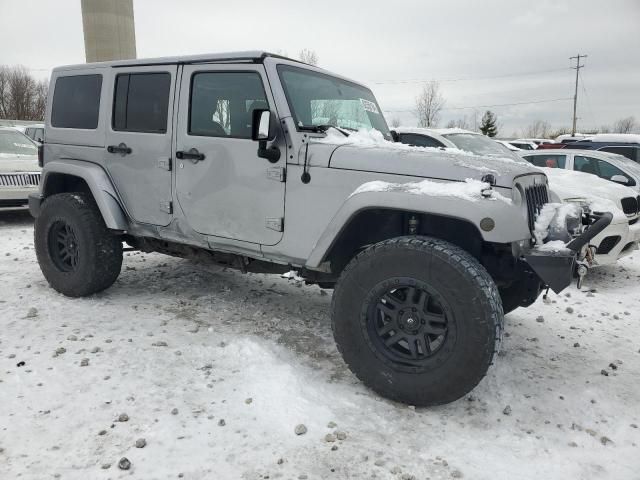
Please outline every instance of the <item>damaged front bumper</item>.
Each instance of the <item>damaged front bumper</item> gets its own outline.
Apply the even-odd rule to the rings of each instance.
[[[589,257],[593,255],[593,251],[589,249],[589,242],[609,225],[614,217],[610,212],[593,215],[595,220],[582,234],[569,242],[566,247],[558,250],[531,249],[523,253],[523,257],[544,284],[556,293],[559,293],[571,284],[575,271],[579,277],[579,283],[588,270]]]

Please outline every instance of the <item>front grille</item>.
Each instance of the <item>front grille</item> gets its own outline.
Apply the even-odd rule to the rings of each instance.
[[[540,212],[545,204],[549,202],[548,190],[545,184],[541,184],[524,187],[528,214],[528,220],[529,228],[532,232],[534,229],[535,221],[537,216]]]
[[[41,173],[11,173],[9,174],[0,174],[0,187],[23,187],[38,186],[40,182]]]
[[[636,214],[638,210],[638,199],[635,197],[626,197],[621,200],[623,211],[626,215],[631,216]]]
[[[636,219],[629,220],[629,222],[628,222],[630,226],[636,224],[638,222],[639,218],[634,218]]]

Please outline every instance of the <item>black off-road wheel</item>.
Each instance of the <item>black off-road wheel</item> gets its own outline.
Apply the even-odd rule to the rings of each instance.
[[[106,227],[96,204],[90,195],[83,193],[63,193],[50,196],[44,201],[40,214],[35,222],[34,240],[37,257],[41,270],[49,284],[60,293],[72,297],[86,296],[104,290],[113,284],[119,275],[122,263],[122,240]]]
[[[384,397],[416,406],[432,406],[451,402],[470,392],[484,377],[498,350],[501,341],[504,317],[497,287],[483,266],[472,256],[460,248],[442,240],[426,237],[399,237],[376,244],[357,255],[345,268],[335,288],[332,304],[332,322],[335,341],[347,365],[363,383]]]

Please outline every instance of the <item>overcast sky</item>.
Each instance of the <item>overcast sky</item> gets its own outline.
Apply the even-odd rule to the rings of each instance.
[[[569,56],[588,53],[579,91],[579,129],[595,128],[632,114],[640,121],[640,0],[460,0],[335,1],[265,0],[134,0],[138,57],[144,57],[257,49],[284,53],[296,58],[303,47],[317,51],[320,66],[371,86],[388,119],[398,117],[404,125],[415,125],[414,102],[424,80],[438,79],[447,103],[440,124],[466,115],[470,119],[489,108],[498,114],[501,136],[511,136],[538,118],[549,121],[554,127],[571,126],[573,86],[576,72],[570,68]],[[36,75],[45,78],[54,65],[84,62],[84,50],[80,0],[0,0],[0,64],[23,64]],[[524,104],[486,107],[494,104]]]

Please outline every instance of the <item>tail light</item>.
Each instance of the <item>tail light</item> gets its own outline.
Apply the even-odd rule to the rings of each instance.
[[[42,144],[38,146],[38,165],[41,167],[43,167],[43,146]]]

